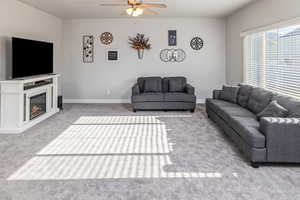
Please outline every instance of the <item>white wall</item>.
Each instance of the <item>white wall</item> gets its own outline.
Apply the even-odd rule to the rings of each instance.
[[[65,60],[63,72],[63,91],[65,99],[71,99],[76,102],[88,102],[92,101],[103,102],[110,102],[129,101],[131,94],[131,89],[137,77],[144,76],[187,76],[188,82],[195,86],[197,95],[200,100],[211,96],[212,89],[220,87],[225,81],[225,21],[220,19],[192,18],[176,19],[127,19],[69,20],[64,22],[64,56]],[[160,49],[168,48],[167,31],[177,29],[178,39],[178,48],[183,48],[187,54],[187,59],[182,63],[165,63],[159,60]],[[138,33],[143,33],[151,38],[152,48],[150,51],[145,51],[144,59],[140,61],[137,57],[137,52],[129,47],[128,42],[128,37],[136,35]],[[86,34],[91,34],[95,36],[95,62],[92,64],[84,64],[82,61],[82,36]],[[193,51],[189,45],[191,39],[195,36],[199,36],[203,38],[205,43],[203,49],[199,51]],[[114,40],[111,46],[106,46],[100,43],[99,35],[106,31],[114,33]],[[118,50],[120,54],[120,60],[116,62],[106,61],[106,52],[109,50]]]
[[[239,34],[244,31],[253,29],[259,27],[268,25],[279,22],[283,20],[288,20],[300,16],[300,0],[260,0],[242,9],[230,16],[227,20],[227,24],[226,57],[227,61],[226,66],[226,82],[229,84],[236,84],[242,82],[243,72],[243,60],[242,43],[242,39]]]
[[[11,65],[11,36],[20,37],[29,39],[45,41],[49,41],[54,43],[54,70],[56,73],[60,73],[60,66],[62,63],[62,20],[56,17],[52,16],[37,9],[33,8],[15,0],[1,0],[0,3],[0,80],[4,80],[6,78],[7,70]]]

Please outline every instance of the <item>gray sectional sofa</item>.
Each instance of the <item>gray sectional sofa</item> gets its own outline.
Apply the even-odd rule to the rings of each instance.
[[[235,99],[229,101],[224,99],[224,94],[222,98],[222,90],[214,90],[212,99],[206,99],[206,110],[209,118],[219,125],[223,130],[236,144],[251,162],[253,167],[259,167],[260,164],[265,163],[300,163],[300,101],[290,97],[276,94],[260,88],[255,88],[248,85],[240,85]],[[275,101],[288,111],[287,116],[285,117],[263,117],[258,119],[257,114],[265,110],[269,103]]]
[[[137,79],[137,83],[133,86],[132,91],[132,101],[133,111],[142,110],[189,110],[192,112],[194,112],[196,104],[196,100],[195,91],[194,87],[188,84],[185,77],[168,77],[164,78],[158,77],[142,77]]]

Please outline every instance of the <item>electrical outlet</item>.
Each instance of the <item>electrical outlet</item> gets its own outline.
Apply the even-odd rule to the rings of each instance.
[[[111,92],[110,89],[107,89],[106,92],[108,96],[112,93]]]

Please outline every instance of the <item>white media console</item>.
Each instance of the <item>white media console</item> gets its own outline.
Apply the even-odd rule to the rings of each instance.
[[[0,81],[0,133],[5,134],[14,134],[21,133],[31,127],[51,116],[59,111],[57,104],[58,92],[58,79],[59,75],[53,75],[47,75],[24,78],[25,79],[16,79],[12,80]]]

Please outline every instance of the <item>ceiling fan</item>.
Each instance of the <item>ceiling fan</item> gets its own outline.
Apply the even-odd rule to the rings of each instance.
[[[167,5],[163,4],[153,3],[143,3],[142,0],[128,0],[127,3],[119,4],[100,4],[100,6],[115,6],[128,7],[123,14],[127,14],[130,16],[136,17],[142,15],[144,12],[150,15],[154,15],[152,16],[159,14],[155,11],[149,8],[167,8]]]

